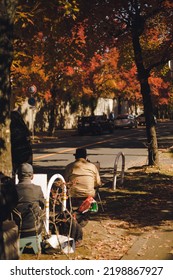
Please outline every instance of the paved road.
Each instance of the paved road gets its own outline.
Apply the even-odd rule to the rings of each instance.
[[[107,134],[99,136],[92,136],[88,135],[83,137],[74,132],[72,134],[68,134],[63,137],[48,140],[38,144],[33,144],[34,160],[34,169],[36,173],[47,173],[51,176],[56,173],[60,173],[63,175],[65,166],[70,162],[74,160],[73,154],[76,148],[81,147],[87,148],[88,154],[88,159],[93,162],[99,161],[103,173],[112,173],[116,156],[119,152],[123,152],[125,156],[125,168],[127,169],[133,166],[147,164],[147,155],[145,127],[134,129],[125,129],[115,130],[113,134]],[[157,126],[157,131],[159,148],[166,148],[172,146],[173,140],[173,120],[165,123],[159,123]],[[121,164],[121,159],[119,163]]]
[[[88,159],[92,162],[100,161],[101,170],[113,170],[115,159],[119,152],[123,152],[125,156],[125,169],[140,163],[142,164],[147,163],[147,150],[144,144],[145,140],[145,133],[144,129],[133,130],[119,130],[115,131],[113,135],[91,136],[85,136],[83,137],[76,135],[69,137],[39,144],[35,144],[33,149],[34,155],[34,167],[36,171],[44,173],[46,167],[46,172],[51,173],[63,173],[64,167],[69,163],[74,160],[74,155],[75,149],[79,147],[83,147],[87,148],[88,154]],[[121,159],[120,162],[121,165]]]

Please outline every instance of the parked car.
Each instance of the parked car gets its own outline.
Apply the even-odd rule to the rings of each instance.
[[[145,125],[146,124],[145,120],[145,116],[144,113],[141,114],[136,117],[137,124],[140,125]]]
[[[91,115],[93,116],[83,116],[78,118],[78,132],[80,135],[89,134],[91,133],[92,135],[101,134],[105,132],[113,133],[114,127],[114,122],[104,117],[106,116],[103,115],[95,115],[97,116]]]
[[[114,121],[114,127],[117,128],[125,128],[123,127],[132,128],[136,128],[137,126],[137,122],[134,116],[130,114],[120,114],[122,115],[118,115],[117,117]]]
[[[140,113],[140,115],[136,117],[137,124],[140,125],[146,125],[145,116],[143,112],[141,115]],[[155,125],[157,123],[157,119],[155,115],[154,114],[154,119]]]

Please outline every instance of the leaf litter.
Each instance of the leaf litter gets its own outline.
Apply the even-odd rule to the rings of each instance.
[[[100,194],[105,211],[103,213],[101,210],[96,214],[91,217],[88,223],[83,229],[84,235],[83,246],[76,249],[74,253],[67,256],[63,254],[59,254],[49,255],[41,254],[39,258],[42,259],[57,259],[86,260],[120,260],[128,251],[140,235],[147,234],[144,238],[148,239],[152,236],[157,239],[161,238],[156,233],[165,230],[172,230],[173,224],[173,171],[170,172],[162,170],[156,172],[151,168],[142,167],[140,168],[134,168],[125,174],[125,182],[123,188],[112,192],[112,182],[103,186],[100,190]],[[22,254],[20,259],[36,259],[36,256],[31,254]],[[137,254],[142,255],[148,246],[144,246],[142,251]],[[170,246],[170,240],[165,244],[162,246]]]

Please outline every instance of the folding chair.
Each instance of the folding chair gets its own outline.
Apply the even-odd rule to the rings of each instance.
[[[101,206],[102,212],[104,212],[104,208],[103,205],[100,194],[99,189],[99,187],[97,187],[96,190],[96,197],[98,197],[99,203]]]

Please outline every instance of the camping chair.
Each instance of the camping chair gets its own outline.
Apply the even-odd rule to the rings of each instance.
[[[99,190],[99,186],[98,186],[96,187],[95,188],[96,194],[95,197],[96,201],[98,197],[98,201],[100,202],[98,202],[101,206],[102,212],[104,212],[104,209],[100,194]],[[100,172],[100,162],[96,161],[98,162],[91,162],[97,167],[99,174]]]
[[[95,198],[96,196],[96,202],[98,197],[98,204],[101,205],[102,212],[104,212],[103,202],[102,202],[99,190],[99,187],[96,187],[96,189],[95,187],[96,193]]]

